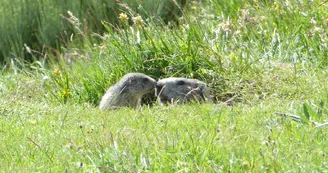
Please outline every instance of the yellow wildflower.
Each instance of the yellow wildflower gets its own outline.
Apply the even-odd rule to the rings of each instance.
[[[60,76],[61,74],[60,70],[59,69],[55,69],[54,72],[55,76]]]
[[[125,13],[120,13],[119,15],[119,19],[124,23],[126,23],[127,22],[129,18],[128,17]]]
[[[65,89],[63,92],[63,96],[66,97],[70,95],[71,93],[69,89]]]

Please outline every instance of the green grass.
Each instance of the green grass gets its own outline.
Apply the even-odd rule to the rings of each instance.
[[[116,26],[104,24],[108,34],[94,34],[74,39],[64,53],[54,57],[55,61],[43,61],[41,55],[34,63],[26,64],[16,59],[0,71],[0,169],[4,172],[197,172],[327,172],[327,127],[315,128],[311,121],[323,123],[328,121],[327,39],[326,37],[328,16],[326,4],[319,1],[235,1],[193,2],[180,21],[179,25],[161,25],[152,21],[137,25],[121,22]],[[156,79],[173,76],[195,78],[205,81],[211,88],[215,103],[160,106],[151,101],[143,105],[142,110],[122,109],[111,111],[100,111],[97,106],[101,97],[107,88],[128,72],[140,72],[145,73]],[[286,113],[301,116],[302,122],[296,122],[289,118],[279,116],[275,113]]]
[[[46,171],[93,171],[105,170],[110,172],[115,171],[125,171],[132,172],[141,171],[164,172],[193,171],[210,172],[214,171],[261,172],[291,171],[295,172],[322,171],[326,170],[326,154],[327,149],[325,129],[316,129],[272,114],[277,111],[293,111],[299,107],[293,104],[291,100],[267,99],[249,104],[238,104],[232,107],[209,104],[200,105],[196,104],[178,106],[143,108],[142,112],[129,109],[124,109],[117,111],[103,111],[83,105],[49,105],[42,103],[29,102],[12,99],[7,101],[1,101],[1,141],[7,141],[1,143],[1,167],[5,172],[12,171],[42,172]]]
[[[124,11],[128,14],[129,10],[125,7],[120,5],[114,0],[102,0],[88,1],[74,0],[70,1],[58,0],[26,0],[22,1],[18,0],[4,0],[0,2],[0,10],[2,14],[0,17],[0,63],[6,64],[10,63],[10,59],[18,59],[21,61],[34,61],[41,56],[50,60],[53,54],[56,55],[64,48],[69,48],[71,38],[79,39],[82,31],[87,36],[95,32],[102,34],[105,30],[101,22],[105,21],[116,25],[118,14]],[[167,22],[174,20],[181,15],[180,9],[171,1],[155,0],[145,0],[141,1],[131,0],[122,0],[119,4],[129,4],[130,9],[143,16],[155,16],[162,19]],[[177,2],[183,7],[187,2],[187,0],[178,0]],[[81,20],[77,23],[75,20],[69,13],[71,13]]]

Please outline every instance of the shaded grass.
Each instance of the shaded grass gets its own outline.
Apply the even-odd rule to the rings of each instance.
[[[0,3],[0,9],[2,14],[0,18],[0,62],[6,64],[10,63],[11,59],[17,59],[23,62],[24,61],[32,62],[41,59],[38,57],[49,58],[53,58],[48,54],[53,54],[56,56],[61,52],[63,47],[70,48],[70,41],[72,38],[79,39],[81,36],[76,36],[83,32],[84,36],[88,36],[94,32],[101,33],[105,32],[105,28],[102,24],[103,21],[116,25],[118,14],[124,11],[128,13],[130,9],[135,11],[132,16],[142,15],[144,17],[153,17],[157,20],[163,20],[167,22],[176,20],[181,14],[182,8],[187,4],[187,0],[180,0],[176,1],[180,6],[175,5],[172,1],[167,1],[159,0],[153,1],[145,0],[141,1],[127,0],[118,1],[112,0],[105,0],[87,1],[75,0],[67,2],[62,0],[55,1],[49,0],[36,0],[38,1],[26,0],[22,1],[16,0],[11,1],[5,0]],[[78,23],[71,17],[70,13],[82,20]],[[70,25],[73,24],[80,27],[76,31],[77,27]],[[78,40],[81,42],[84,40]]]

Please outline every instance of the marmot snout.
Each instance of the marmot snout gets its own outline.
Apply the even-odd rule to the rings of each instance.
[[[192,100],[197,101],[203,102],[204,101],[211,100],[210,95],[210,91],[206,84],[206,83],[203,82],[196,79],[176,78],[167,78],[158,81],[156,87],[156,94],[159,98],[160,100],[159,101],[163,103],[185,103]]]
[[[128,73],[121,78],[120,81],[108,89],[104,96],[103,95],[99,108],[105,110],[112,109],[120,107],[129,107],[136,108],[140,106],[141,104],[141,100],[142,96],[152,91],[156,86],[156,80],[144,74],[140,73]]]

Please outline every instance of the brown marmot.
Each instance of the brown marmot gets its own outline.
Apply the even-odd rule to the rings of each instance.
[[[202,102],[211,100],[210,94],[210,90],[209,89],[205,83],[196,79],[177,78],[171,77],[173,78],[168,78],[162,79],[157,82],[156,89],[156,96],[159,97],[159,102],[162,103],[185,103],[189,101],[197,101]]]
[[[102,98],[99,107],[100,109],[105,110],[114,109],[120,107],[128,107],[137,108],[142,105],[140,104],[142,96],[150,92],[155,88],[156,84],[156,80],[144,74],[140,73],[128,73],[121,78],[119,82],[109,88],[105,94]]]

